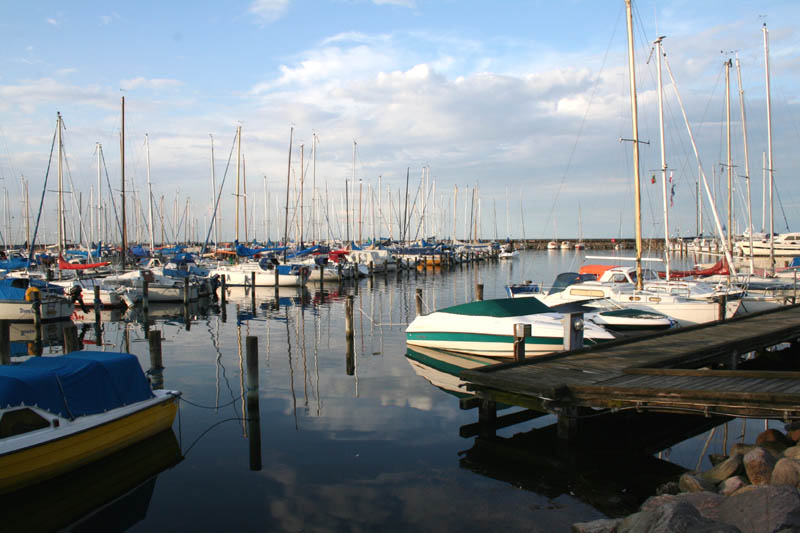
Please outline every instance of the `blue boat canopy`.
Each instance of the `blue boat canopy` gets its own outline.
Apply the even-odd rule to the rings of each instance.
[[[35,406],[57,415],[71,419],[82,416],[102,413],[109,410],[152,398],[153,394],[136,356],[125,353],[97,352],[73,352],[60,357],[34,357],[18,365],[0,367],[0,407]]]

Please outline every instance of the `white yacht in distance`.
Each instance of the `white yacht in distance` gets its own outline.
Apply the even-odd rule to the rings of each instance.
[[[774,237],[772,246],[775,256],[785,257],[800,255],[800,233],[784,233]],[[752,256],[769,256],[771,247],[768,236],[759,240],[753,240],[752,245]],[[750,239],[744,239],[736,243],[736,247],[742,254],[747,256],[751,255]]]

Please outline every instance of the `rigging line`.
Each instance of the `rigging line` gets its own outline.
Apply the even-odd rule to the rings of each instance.
[[[49,174],[51,166],[53,153],[55,146],[57,131],[55,131],[53,137],[50,154],[44,180],[44,183],[41,196],[34,232],[31,240],[28,257],[29,265],[33,258],[34,245],[38,231],[47,184]]]
[[[114,217],[117,224],[117,228],[121,236],[122,232],[122,229],[119,215],[118,215],[116,203],[113,194],[109,194],[111,200],[114,213]],[[101,149],[101,158],[103,162],[103,166],[105,173],[106,180],[109,192],[110,191],[114,190],[111,185],[109,176],[103,151]]]
[[[570,170],[577,146],[585,127],[589,111],[599,86],[601,79],[600,75],[604,70],[611,46],[616,33],[623,11],[621,7],[617,19],[614,26],[614,30],[608,43],[598,75],[587,105],[587,108],[581,121],[575,141],[570,151],[565,170],[558,187],[554,200],[548,213],[544,227],[545,231],[548,227],[550,221],[554,220],[554,211],[559,197],[567,176]]]
[[[77,200],[74,192],[76,189],[72,180],[71,171],[68,161],[66,149],[64,148],[64,160],[67,170],[67,174],[71,189],[73,204],[78,214],[79,230],[79,234],[81,241],[87,245],[89,263],[93,262],[92,248],[86,236],[82,217],[81,208],[76,204]],[[62,148],[64,146],[63,136],[62,138]]]
[[[773,187],[775,190],[779,205],[783,217],[787,232],[790,231],[789,228],[788,222],[779,191],[777,189],[777,185],[773,177]]]
[[[238,133],[238,129],[236,135],[235,133],[222,181],[220,185],[219,192],[217,193],[214,210],[211,217],[211,223],[210,223],[207,235],[200,253],[204,254],[207,248],[208,242],[215,223],[218,209],[223,187],[227,177],[233,152],[236,145],[236,141]]]
[[[203,437],[212,430],[218,426],[224,423],[232,421],[250,421],[250,418],[235,417],[231,417],[220,421],[213,424],[208,428],[201,433],[182,454],[184,458],[186,457],[191,450],[199,441]]]

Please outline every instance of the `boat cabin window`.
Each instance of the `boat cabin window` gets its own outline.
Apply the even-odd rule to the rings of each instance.
[[[11,437],[51,426],[49,422],[38,414],[29,408],[24,408],[5,412],[0,419],[0,438]]]
[[[618,273],[618,274],[614,274],[611,279],[612,284],[613,283],[628,283],[628,278],[624,275],[626,274]],[[631,276],[635,278],[635,275]]]
[[[651,269],[644,269],[642,272],[642,277],[644,281],[656,281],[660,280],[660,279],[657,273]],[[635,274],[632,275],[635,276]]]

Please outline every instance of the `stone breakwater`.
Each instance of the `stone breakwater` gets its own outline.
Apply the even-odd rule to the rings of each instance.
[[[787,427],[787,434],[770,428],[759,435],[754,444],[737,443],[730,450],[728,456],[710,455],[713,468],[704,472],[686,472],[677,480],[659,487],[658,494],[645,501],[638,512],[624,518],[599,520],[574,524],[571,530],[575,533],[683,533],[696,532],[735,533],[777,533],[800,532],[800,424]]]

